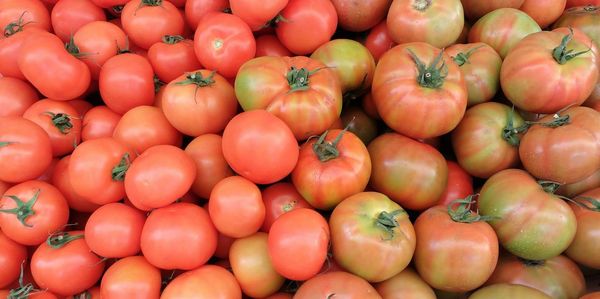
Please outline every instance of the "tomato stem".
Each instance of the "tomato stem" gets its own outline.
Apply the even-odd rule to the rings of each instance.
[[[124,5],[115,5],[117,6],[113,6],[110,8],[112,12],[118,16],[120,16],[124,7]]]
[[[185,38],[180,35],[164,35],[162,38],[163,43],[168,44],[176,44],[184,40],[184,39]]]
[[[68,134],[73,127],[73,125],[71,121],[71,117],[67,114],[63,113],[55,113],[48,111],[44,113],[48,115],[52,118],[51,119],[53,124],[62,134]]]
[[[430,4],[431,6],[433,0],[414,0],[413,3],[413,8],[419,11],[423,11],[430,7]]]
[[[154,75],[153,80],[154,86],[154,90],[155,94],[157,94],[162,86],[164,86],[166,83],[159,79],[157,75]]]
[[[27,283],[29,284],[24,285],[24,266],[25,262],[24,260],[21,264],[20,269],[19,280],[18,278],[19,287],[10,290],[8,295],[6,299],[28,299],[31,293],[39,291],[40,290],[35,289],[35,288],[32,283]]]
[[[185,80],[178,82],[174,83],[177,85],[184,85],[195,84],[196,86],[194,93],[194,102],[197,102],[196,98],[197,92],[199,88],[204,87],[210,86],[215,83],[214,76],[216,72],[216,71],[213,70],[209,75],[208,77],[204,78],[201,72],[188,73]]]
[[[50,235],[46,241],[46,244],[53,249],[59,249],[63,247],[70,242],[74,240],[83,238],[85,234],[80,234],[72,235],[68,233],[70,232],[57,232],[59,233],[54,233]]]
[[[376,226],[380,227],[390,235],[391,236],[387,239],[393,239],[394,237],[394,228],[398,227],[399,225],[398,221],[394,218],[398,215],[402,213],[406,213],[401,208],[390,213],[386,211],[382,211],[377,217],[375,221]]]
[[[462,52],[458,53],[455,57],[451,57],[454,61],[459,67],[465,65],[463,64],[469,63],[469,59],[472,54],[477,50],[483,47],[484,46],[479,46],[471,49],[466,52]]]
[[[557,182],[552,181],[540,180],[536,182],[542,187],[545,192],[553,194],[560,188],[561,184]]]
[[[514,128],[514,105],[511,110],[508,114],[507,125],[503,128],[502,135],[503,139],[513,146],[518,146],[520,143],[520,137],[517,135],[526,131],[530,127],[526,122],[524,125]]]
[[[86,290],[86,291],[83,292],[73,296],[74,299],[92,299],[92,294]]]
[[[566,63],[570,60],[576,57],[591,51],[591,48],[588,48],[588,50],[574,53],[574,49],[567,50],[568,43],[572,40],[574,34],[573,30],[570,26],[569,29],[570,33],[564,36],[559,46],[553,49],[553,57],[555,61],[562,65]]]
[[[26,22],[25,23],[23,18],[26,12],[28,11],[24,11],[19,17],[17,21],[11,22],[6,25],[3,29],[5,37],[9,37],[19,32],[23,31],[25,25],[32,23],[32,21]]]
[[[17,207],[12,209],[6,209],[0,210],[1,213],[14,214],[16,215],[18,220],[26,227],[33,227],[25,222],[29,216],[35,215],[35,212],[33,211],[33,207],[37,200],[41,191],[39,188],[35,193],[31,199],[26,202],[23,201],[18,197],[14,195],[4,195],[11,199],[16,203]]]
[[[313,145],[313,151],[317,156],[321,162],[326,162],[332,159],[339,157],[339,151],[337,147],[343,136],[347,131],[350,125],[348,125],[337,135],[333,142],[326,142],[325,139],[329,131],[325,131]]]
[[[119,164],[115,166],[112,170],[112,179],[115,181],[123,181],[125,177],[127,171],[130,165],[129,153],[125,153],[121,158]]]
[[[448,72],[447,67],[443,58],[443,50],[437,55],[429,66],[425,65],[415,53],[411,49],[407,49],[411,57],[415,63],[418,71],[417,80],[420,86],[427,88],[435,89],[440,88],[443,84]],[[438,68],[437,66],[441,60],[441,64]]]
[[[304,68],[297,69],[296,67],[292,66],[287,74],[287,79],[290,89],[289,93],[297,91],[303,91],[308,90],[309,86],[310,76],[324,68],[318,68],[314,70],[310,71],[308,69]]]
[[[138,7],[149,6],[158,6],[162,5],[163,0],[141,0],[140,2],[140,6]]]
[[[449,215],[453,221],[461,223],[473,223],[479,221],[490,221],[500,219],[499,217],[493,216],[483,216],[471,211],[471,207],[475,202],[475,197],[477,194],[467,196],[465,199],[458,199],[453,201],[447,206],[447,210]]]
[[[573,202],[577,205],[583,208],[596,212],[600,212],[600,200],[590,197],[583,196],[579,196],[576,198],[581,200],[574,200]],[[582,201],[584,202],[579,202]]]

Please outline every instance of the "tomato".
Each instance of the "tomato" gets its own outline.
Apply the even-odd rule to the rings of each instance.
[[[71,297],[67,297],[67,299],[100,299],[101,297],[100,288],[97,286],[95,286],[78,294],[74,295]]]
[[[58,299],[58,297],[50,292],[46,291],[37,290],[35,289],[24,292],[23,291],[19,292],[22,289],[20,289],[15,291],[20,293],[19,294],[23,296],[28,296],[25,298],[30,299]],[[0,297],[3,298],[9,298],[10,292],[9,294],[9,290],[0,290]]]
[[[252,182],[240,176],[232,176],[225,178],[216,184],[211,192],[208,204],[208,209],[212,221],[219,232],[229,237],[236,238],[248,237],[258,231],[264,221],[265,215],[265,208],[259,188]]]
[[[301,56],[294,57],[260,57],[252,59],[242,66],[235,80],[235,94],[242,108],[246,111],[257,109],[265,109],[283,120],[291,129],[298,140],[304,140],[311,136],[323,133],[340,116],[342,105],[342,96],[340,83],[335,72],[317,60]]]
[[[96,5],[100,7],[110,9],[116,6],[121,6],[125,5],[128,1],[129,0],[90,0]]]
[[[369,50],[374,58],[376,63],[382,55],[391,48],[396,45],[391,36],[387,26],[387,21],[383,20],[372,28],[369,32],[364,43],[365,47]]]
[[[90,72],[86,65],[68,52],[65,48],[61,40],[55,35],[48,33],[38,33],[30,36],[22,45],[18,59],[18,65],[23,74],[31,84],[39,90],[44,96],[57,100],[71,100],[83,95],[90,85]]]
[[[216,134],[221,132],[237,111],[237,104],[233,88],[229,82],[223,77],[213,71],[205,70],[198,70],[180,76],[172,81],[166,86],[161,99],[161,108],[167,119],[177,130],[186,135],[195,137],[209,133]]]
[[[0,181],[0,195],[3,195],[5,192],[7,190],[13,185],[2,181]]]
[[[448,182],[445,190],[440,197],[437,203],[439,205],[446,206],[455,200],[465,198],[470,195],[474,193],[473,186],[473,181],[470,175],[457,163],[453,161],[446,161],[448,169]]]
[[[72,36],[76,32],[84,25],[94,21],[106,21],[106,16],[103,9],[101,7],[97,6],[90,0],[61,0],[56,3],[51,12],[51,21],[54,33],[64,42],[68,42]]]
[[[353,298],[376,299],[381,297],[373,287],[368,282],[361,278],[346,272],[336,271],[338,272],[331,272],[319,275],[310,279],[302,284],[294,296],[294,298],[300,299],[323,298],[333,298],[337,297],[344,298]]]
[[[242,299],[242,293],[240,287],[233,274],[221,267],[214,265],[206,265],[194,270],[186,272],[178,276],[168,284],[161,295],[161,299],[192,298],[213,298]]]
[[[73,36],[72,47],[76,47],[79,53],[78,58],[86,64],[89,69],[94,80],[98,80],[102,66],[112,57],[118,54],[119,50],[125,50],[128,45],[128,40],[123,30],[116,25],[109,22],[101,21],[94,21],[84,25],[75,32]]]
[[[195,55],[193,41],[179,36],[166,35],[162,37],[162,42],[154,43],[148,50],[148,58],[156,74],[160,80],[168,83],[180,76],[181,74],[202,68],[198,60]]]
[[[256,52],[255,57],[267,56],[291,56],[293,55],[279,40],[275,35],[270,34],[266,34],[260,36],[256,38]]]
[[[386,133],[376,138],[369,144],[368,149],[372,163],[372,172],[370,180],[370,185],[374,190],[385,194],[404,208],[416,210],[424,210],[436,204],[446,187],[448,178],[448,169],[444,157],[434,148],[429,145],[411,139],[397,133]]]
[[[429,138],[439,136],[449,132],[457,125],[464,114],[467,104],[467,90],[464,78],[458,66],[450,62],[449,56],[433,46],[423,43],[407,43],[395,47],[382,56],[375,71],[372,88],[373,100],[379,113],[386,124],[395,131],[412,138]]]
[[[567,0],[525,0],[522,5],[519,9],[525,12],[536,21],[541,28],[545,28],[554,23],[562,14],[566,4]]]
[[[561,185],[556,193],[567,197],[572,198],[580,194],[593,189],[600,187],[600,169],[588,177],[580,181],[570,184],[565,184]]]
[[[51,176],[51,182],[61,193],[65,197],[70,209],[82,212],[92,212],[101,206],[91,202],[75,193],[72,186],[68,170],[71,158],[69,154],[58,161]]]
[[[293,184],[306,201],[316,208],[326,210],[331,210],[339,203],[350,196],[363,191],[368,184],[371,173],[371,162],[367,148],[357,136],[350,132],[337,130],[326,131],[318,140],[313,138],[301,146],[299,159],[291,175]]]
[[[229,254],[229,259],[233,273],[239,283],[244,294],[256,298],[263,298],[277,292],[283,284],[285,280],[281,275],[276,272],[268,255],[268,234],[260,232],[253,235],[243,238],[235,240],[231,246]]]
[[[50,20],[50,15],[47,9],[41,1],[37,0],[4,0],[0,2],[0,28],[2,29],[3,33],[0,38],[1,39],[7,36],[7,32],[10,34],[16,32],[20,26],[26,24],[30,27],[35,27],[45,31],[50,31],[51,27]]]
[[[20,274],[21,268],[27,257],[27,247],[14,241],[7,236],[0,230],[0,266],[3,270],[0,274],[0,288],[5,288],[15,281],[16,281]]]
[[[268,23],[270,21],[276,17],[280,11],[284,9],[288,3],[288,0],[274,0],[263,2],[262,5],[256,5],[256,3],[251,0],[229,0],[232,13],[242,19],[250,27],[252,31],[257,31],[265,27]]]
[[[229,7],[229,0],[187,0],[185,4],[185,14],[186,20],[190,27],[194,29],[197,28],[198,24],[203,17],[210,12],[222,12]]]
[[[310,204],[299,194],[293,184],[285,182],[281,182],[272,185],[262,190],[262,198],[264,202],[266,211],[265,220],[260,231],[269,232],[272,225],[281,215],[295,209],[306,208],[311,208]]]
[[[228,259],[231,246],[236,239],[226,236],[222,233],[218,233],[217,245],[216,250],[214,256],[223,259]],[[230,268],[227,269],[230,270]]]
[[[39,181],[28,181],[16,185],[8,189],[0,200],[0,227],[6,236],[19,243],[25,245],[37,245],[45,241],[49,234],[61,229],[67,223],[69,216],[69,207],[64,197],[57,188],[45,182]]]
[[[208,69],[215,70],[221,75],[227,78],[234,78],[240,67],[244,63],[255,56],[256,50],[256,43],[250,28],[239,16],[223,13],[211,13],[202,18],[198,25],[194,38],[194,50],[199,62]]]
[[[493,299],[516,298],[545,299],[552,299],[550,297],[541,291],[527,286],[518,284],[499,283],[484,287],[478,290],[469,296],[469,299]]]
[[[378,136],[378,123],[372,118],[361,108],[357,106],[344,108],[344,109],[340,118],[341,122],[341,127],[347,127],[349,132],[354,133],[367,146],[374,138]]]
[[[524,122],[523,118],[509,107],[503,104],[494,102],[489,102],[476,105],[468,109],[460,123],[452,133],[451,138],[452,144],[457,161],[466,172],[473,176],[485,178],[489,177],[501,170],[517,166],[519,162],[519,150],[520,134],[513,133],[516,128],[523,128]]]
[[[320,214],[313,210],[304,208],[300,208],[288,212],[280,216],[272,225],[268,237],[268,252],[274,267],[277,272],[286,278],[294,280],[306,280],[314,276],[318,273],[326,259],[327,255],[327,249],[330,239],[330,231],[326,220]]]
[[[107,269],[102,278],[100,289],[102,298],[113,298],[117,299],[134,298],[158,299],[160,297],[161,283],[161,275],[159,270],[152,265],[142,256],[130,256],[117,261]]]
[[[167,1],[131,0],[125,5],[121,13],[121,17],[123,28],[132,42],[144,49],[148,49],[154,44],[160,42],[163,36],[168,35],[182,35],[184,27],[184,21],[183,17],[172,3]]]
[[[77,114],[76,116],[80,119],[82,119],[86,113],[94,107],[94,105],[90,102],[84,99],[75,99],[67,102],[76,110]]]
[[[383,298],[390,299],[435,299],[436,296],[433,290],[412,268],[408,267],[396,275],[384,281],[374,285],[377,291]]]
[[[145,105],[152,105],[154,98],[154,83],[152,66],[147,59],[142,56],[136,54],[126,53],[109,58],[102,67],[99,76],[99,88],[102,99],[107,106],[112,110],[120,114],[124,113],[135,107]]]
[[[21,23],[15,27],[14,32],[5,32],[1,36],[6,38],[0,38],[0,74],[6,77],[8,76],[23,80],[27,80],[18,66],[18,58],[24,43],[30,36],[45,32],[37,27],[30,27],[29,24]]]
[[[83,142],[73,151],[69,165],[69,174],[74,192],[92,203],[103,204],[119,201],[125,196],[124,180],[125,174],[131,163],[136,157],[131,150],[113,138],[100,138]]]
[[[380,282],[386,280],[399,273],[408,265],[413,255],[416,241],[414,229],[407,214],[403,208],[383,194],[374,192],[362,192],[349,197],[340,203],[333,211],[329,220],[332,238],[332,250],[334,259],[339,263],[342,268],[371,282]]]
[[[68,102],[56,101],[48,99],[43,99],[36,102],[32,105],[24,112],[23,117],[37,124],[47,133],[50,138],[53,156],[58,157],[71,153],[74,149],[75,145],[79,144],[81,139],[81,131],[82,123],[77,112]]]
[[[570,205],[574,212],[577,220],[577,229],[574,240],[566,250],[566,255],[578,263],[594,269],[600,269],[600,259],[597,254],[592,254],[600,248],[599,236],[600,228],[600,188],[596,188],[582,194],[576,199],[577,204],[570,203]],[[586,208],[579,206],[583,204]]]
[[[346,30],[354,32],[361,32],[372,28],[384,19],[389,9],[392,2],[391,0],[378,0],[364,1],[334,0],[333,3],[337,12],[339,24],[340,27]]]
[[[494,229],[502,246],[511,253],[523,258],[535,260],[541,260],[555,257],[565,250],[573,240],[576,230],[576,218],[572,211],[566,203],[551,193],[546,192],[543,186],[539,185],[527,172],[519,169],[507,169],[499,172],[488,179],[483,186],[478,197],[478,207],[481,215],[495,218],[489,222]]]
[[[464,26],[464,13],[460,0],[439,0],[435,1],[427,0],[415,0],[411,1],[393,1],[391,6],[387,15],[387,24],[389,32],[394,42],[399,44],[417,42],[424,42],[438,48],[444,48],[456,42],[461,33]]]
[[[330,1],[324,0],[290,0],[288,4],[280,13],[283,21],[278,22],[275,31],[282,44],[293,53],[297,55],[306,55],[311,53],[323,44],[330,40],[336,30],[338,22],[338,18],[334,4]]]
[[[93,286],[101,277],[104,270],[104,261],[91,252],[83,236],[83,231],[70,231],[72,232],[57,233],[50,236],[47,242],[41,244],[34,253],[31,259],[31,271],[36,283],[42,288],[63,296],[68,296],[80,293]],[[69,280],[69,284],[64,284],[65,280]]]
[[[150,147],[158,145],[170,145],[179,146],[181,143],[182,136],[168,121],[165,116],[159,108],[151,106],[138,106],[126,112],[120,119],[113,131],[113,137],[136,152],[141,154]]]
[[[291,130],[282,120],[263,110],[254,110],[237,114],[228,124],[223,133],[222,146],[224,158],[235,172],[257,184],[268,184],[276,182],[282,179],[292,172],[298,160],[299,152],[298,146]]]
[[[466,17],[473,20],[476,20],[482,17],[488,13],[501,8],[518,8],[522,5],[525,0],[491,0],[487,1],[473,0],[461,0],[463,5]]]
[[[186,154],[192,158],[196,166],[196,174],[195,179],[192,185],[191,190],[194,194],[204,199],[208,199],[215,185],[220,181],[225,178],[233,175],[233,172],[227,163],[223,155],[222,144],[222,136],[214,134],[206,134],[197,137],[188,144],[185,149]]]
[[[267,297],[264,298],[266,299],[292,299],[292,295],[288,293],[278,292],[280,293],[277,293]]]
[[[198,206],[188,203],[176,203],[165,207],[154,210],[147,219],[142,230],[141,241],[141,249],[143,254],[153,266],[163,269],[179,269],[188,270],[197,268],[206,263],[215,252],[217,240],[217,233],[206,210]]]
[[[553,28],[564,27],[572,27],[582,31],[595,43],[597,47],[600,47],[600,30],[597,25],[600,20],[600,4],[597,0],[595,4],[587,6],[573,7],[566,10],[560,18],[554,23]]]
[[[84,141],[107,137],[112,137],[114,130],[122,116],[104,106],[95,106],[86,113],[83,118],[82,123],[81,139]]]
[[[19,79],[10,77],[0,77],[0,104],[3,108],[0,112],[0,117],[11,116],[22,116],[29,106],[35,103],[39,98],[36,90],[28,83]],[[0,74],[2,71],[0,68]]]
[[[496,94],[499,88],[502,60],[498,53],[491,47],[484,43],[476,43],[472,44],[456,44],[449,47],[446,50],[456,64],[458,64],[467,84],[468,98],[468,107],[480,103],[490,101]]]
[[[592,292],[594,293],[589,293],[579,298],[580,299],[596,299],[600,298],[600,292]]]
[[[125,189],[128,199],[139,209],[146,210],[168,206],[187,193],[193,183],[196,173],[196,169],[193,159],[186,154],[182,149],[171,145],[157,145],[149,148],[142,153],[131,165],[127,171],[124,181]]]
[[[487,284],[507,283],[527,286],[541,291],[553,298],[578,298],[585,293],[586,290],[584,277],[581,271],[575,263],[566,257],[560,255],[543,261],[532,261],[522,260],[515,257],[507,257],[501,258],[496,269]]]

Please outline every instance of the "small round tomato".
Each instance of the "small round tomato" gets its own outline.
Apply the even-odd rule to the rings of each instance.
[[[181,36],[169,35],[163,36],[161,42],[154,43],[148,50],[148,58],[155,72],[159,79],[167,83],[180,76],[181,74],[202,68],[202,67],[195,54],[193,40],[186,39]]]
[[[256,52],[255,57],[267,56],[291,56],[293,55],[279,40],[276,35],[269,34],[265,34],[260,36],[256,38]]]
[[[565,252],[566,255],[578,263],[593,269],[600,269],[600,257],[594,252],[599,252],[600,248],[600,188],[596,188],[578,196],[575,200],[577,204],[571,203],[570,205],[574,212],[577,220],[577,231],[574,239]]]
[[[370,30],[364,43],[367,48],[371,53],[376,63],[382,55],[391,48],[396,45],[391,36],[387,26],[387,22],[388,21],[384,20],[375,26]]]
[[[178,276],[169,283],[164,290],[160,298],[165,299],[194,298],[217,298],[238,299],[242,299],[242,293],[239,284],[233,274],[222,267],[214,265],[206,265],[194,270],[186,272]]]
[[[64,42],[68,42],[78,29],[87,24],[94,21],[106,21],[106,15],[101,7],[97,6],[90,0],[62,0],[57,2],[52,9],[51,16],[51,21],[54,33]]]
[[[194,194],[204,199],[208,199],[214,186],[221,180],[234,174],[223,156],[222,143],[222,136],[214,134],[205,134],[195,138],[186,146],[185,151],[194,161],[197,169],[195,179],[192,185],[191,190]]]
[[[11,116],[22,116],[27,109],[39,99],[39,97],[36,90],[28,83],[19,79],[10,77],[0,77],[0,106],[3,108],[0,111],[0,117]],[[1,68],[0,73],[2,73]]]
[[[0,288],[5,288],[18,279],[23,264],[27,258],[27,247],[14,241],[7,236],[0,230],[0,268],[4,269],[0,273]],[[265,238],[265,245],[266,243],[266,236]]]
[[[368,282],[361,278],[346,272],[336,271],[315,276],[302,284],[294,296],[294,298],[299,299],[326,298],[336,298],[334,297],[347,298],[376,299],[381,298],[381,297],[373,287]]]
[[[482,288],[476,291],[469,296],[469,299],[494,299],[517,298],[540,299],[551,299],[551,297],[547,295],[543,292],[537,289],[527,286],[519,284],[497,283],[499,284],[493,284]]]
[[[377,291],[383,298],[390,299],[435,299],[437,298],[433,290],[412,268],[408,267],[396,275],[384,281],[374,285]]]
[[[288,3],[288,0],[273,0],[264,2],[260,5],[258,5],[252,0],[231,0],[229,1],[232,13],[242,19],[247,24],[248,24],[252,31],[258,31],[263,28],[273,19],[277,16],[279,12],[285,8]]]
[[[148,49],[154,44],[160,42],[165,35],[179,35],[183,34],[184,26],[184,21],[183,17],[175,6],[171,2],[158,0],[131,0],[125,5],[121,13],[121,17],[123,28],[132,42],[144,49]]]
[[[94,21],[83,26],[74,33],[72,42],[69,46],[76,50],[79,54],[78,58],[86,64],[89,69],[94,80],[98,80],[102,66],[112,57],[118,54],[120,50],[125,50],[128,45],[128,40],[124,31],[116,25],[105,21]]]
[[[117,261],[107,269],[102,278],[100,286],[101,298],[134,298],[157,299],[160,297],[161,283],[161,271],[152,265],[142,256],[130,256]]]
[[[265,215],[265,219],[262,226],[261,231],[268,233],[273,223],[283,214],[291,211],[295,209],[306,208],[311,208],[310,204],[300,195],[293,184],[285,182],[281,182],[272,185],[262,190],[262,198],[264,202],[266,212]]]
[[[86,113],[83,118],[82,123],[81,139],[84,141],[101,138],[112,137],[114,130],[118,123],[121,117],[121,115],[104,106],[95,106]]]
[[[71,182],[71,178],[68,170],[71,158],[71,156],[69,155],[64,157],[58,161],[53,171],[51,179],[52,184],[60,191],[67,201],[70,209],[81,212],[92,212],[101,206],[91,202],[82,197],[75,193],[72,186]]]
[[[437,203],[439,205],[446,206],[455,200],[465,198],[470,195],[474,193],[473,186],[473,181],[471,177],[465,170],[461,168],[459,164],[453,161],[447,161],[448,171],[448,182],[445,190],[440,197]]]

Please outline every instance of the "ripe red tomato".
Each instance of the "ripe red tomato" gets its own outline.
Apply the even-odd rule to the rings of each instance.
[[[218,233],[217,247],[214,256],[223,259],[228,259],[231,245],[237,239],[231,238],[226,236],[221,233]]]
[[[436,295],[431,287],[410,267],[408,267],[396,275],[384,281],[374,285],[377,291],[383,298],[390,299],[437,299]]]
[[[54,234],[48,237],[48,241],[41,244],[32,255],[31,262],[31,270],[34,280],[42,289],[46,289],[56,294],[63,296],[70,296],[80,293],[93,286],[101,277],[104,270],[105,262],[100,258],[90,251],[85,239],[82,231],[73,231]],[[64,283],[68,279],[68,284]]]
[[[301,299],[324,298],[333,298],[335,297],[348,298],[375,299],[382,298],[373,287],[368,282],[361,278],[346,272],[336,271],[318,275],[302,284],[294,296],[294,298]]]
[[[323,0],[290,0],[287,6],[282,10],[280,14],[283,20],[277,23],[275,31],[278,38],[286,48],[296,55],[306,55],[311,53],[323,44],[330,40],[336,30],[338,19],[337,13],[334,6],[331,1]]]
[[[229,0],[187,0],[185,4],[185,15],[187,22],[192,29],[196,29],[200,21],[204,16],[210,12],[222,12],[229,7]]]
[[[86,113],[83,118],[81,136],[82,141],[107,137],[112,137],[115,128],[122,116],[105,106],[95,106]]]
[[[46,32],[36,27],[30,27],[29,24],[22,24],[17,26],[14,33],[4,32],[4,34],[0,34],[0,74],[6,77],[8,76],[24,80],[26,79],[18,65],[18,58],[21,52],[22,47],[25,41],[34,35]]]
[[[340,27],[346,30],[354,32],[362,32],[372,28],[378,23],[384,19],[390,7],[392,0],[380,0],[360,1],[338,0],[333,0],[332,2],[336,10]]]
[[[184,21],[183,17],[175,6],[170,2],[164,1],[131,0],[125,5],[121,13],[121,19],[123,28],[133,43],[144,49],[148,49],[154,44],[160,42],[165,35],[179,35],[183,34],[184,26]]]
[[[102,66],[112,57],[118,54],[119,50],[125,50],[128,45],[128,40],[124,31],[119,27],[113,23],[102,21],[95,21],[86,24],[74,32],[72,47],[77,47],[79,54],[78,58],[86,64],[91,73],[92,79],[98,80]]]
[[[194,38],[194,50],[199,62],[208,69],[215,70],[224,77],[229,78],[234,78],[242,64],[255,56],[256,50],[256,43],[251,30],[249,26],[238,16],[224,13],[210,13],[200,20]]]
[[[242,293],[239,285],[234,275],[222,267],[214,265],[206,265],[194,270],[186,272],[178,276],[168,284],[161,295],[161,299],[196,298],[217,298],[238,299],[242,299]]]
[[[560,17],[564,10],[567,0],[525,0],[519,9],[526,13],[536,21],[541,28],[545,28],[552,24]]]
[[[437,205],[447,206],[449,204],[453,201],[458,199],[462,199],[474,193],[473,186],[473,181],[471,177],[465,170],[461,168],[459,164],[453,161],[447,161],[448,171],[448,182],[445,190],[440,197],[437,203]]]
[[[3,108],[0,111],[0,117],[11,116],[22,116],[25,111],[34,103],[39,99],[39,97],[36,90],[28,83],[19,79],[10,77],[0,77],[0,106]],[[0,73],[2,73],[1,68]]]
[[[276,182],[282,179],[292,172],[298,160],[299,152],[297,143],[290,128],[281,120],[272,114],[262,110],[254,110],[237,114],[227,125],[223,133],[222,148],[225,159],[234,171],[253,182],[259,184],[268,184]]]
[[[175,269],[189,270],[198,268],[206,263],[215,252],[217,240],[217,233],[206,210],[198,206],[188,203],[177,203],[154,210],[148,217],[143,228],[141,238],[141,249],[143,254],[151,264],[159,268],[168,270]]]
[[[497,283],[499,284],[494,284],[481,288],[473,293],[468,299],[493,299],[516,298],[543,299],[551,299],[551,297],[547,295],[543,292],[537,289],[523,285],[519,284]]]
[[[232,176],[223,179],[215,185],[210,195],[208,206],[208,210],[212,221],[219,232],[229,237],[236,238],[241,238],[249,236],[257,232],[263,223],[265,216],[265,208],[259,188],[252,182],[240,176]]]
[[[51,178],[51,182],[61,193],[65,197],[70,209],[81,212],[92,212],[101,206],[91,202],[74,192],[68,170],[71,158],[69,154],[58,161],[54,168]]]
[[[158,42],[152,45],[148,50],[148,58],[155,72],[159,79],[167,83],[168,83],[175,79],[185,72],[190,72],[202,68],[202,67],[195,54],[193,41],[179,36],[166,35],[162,38],[162,42]]]
[[[252,31],[258,31],[268,25],[268,22],[275,18],[286,6],[288,4],[288,0],[276,0],[266,1],[258,5],[252,0],[229,0],[232,13],[242,19],[250,27]]]
[[[192,185],[191,190],[194,194],[204,199],[208,199],[215,185],[221,180],[234,174],[224,158],[222,148],[222,136],[214,134],[205,134],[195,138],[186,146],[185,151],[194,161],[196,166],[196,174],[195,179]]]
[[[98,21],[106,21],[106,15],[101,7],[97,6],[90,0],[62,0],[57,2],[52,9],[51,14],[51,22],[54,33],[64,42],[68,42],[72,36],[74,34],[83,26],[91,22]]]
[[[107,269],[101,280],[100,288],[101,298],[112,298],[121,299],[138,297],[148,299],[157,299],[160,297],[161,283],[161,271],[152,265],[142,256],[130,256],[117,261]]]
[[[256,52],[255,57],[267,56],[291,56],[293,55],[279,40],[276,35],[270,34],[266,34],[260,36],[256,38]]]
[[[387,26],[387,21],[383,20],[372,28],[369,32],[366,39],[364,43],[365,47],[367,47],[373,56],[376,62],[378,61],[383,54],[396,45],[391,36]]]
[[[46,7],[40,0],[4,0],[0,2],[0,27],[4,33],[0,37],[2,39],[7,36],[6,33],[9,35],[20,29],[18,28],[26,23],[30,27],[35,27],[45,31],[50,31],[51,27],[50,20],[50,15]]]
[[[578,263],[593,269],[600,269],[600,257],[593,253],[598,252],[600,246],[599,237],[600,227],[600,188],[596,188],[582,194],[576,200],[578,204],[571,203],[570,205],[574,212],[577,220],[577,231],[574,239],[565,252],[566,255]],[[583,205],[589,208],[584,208],[578,205]]]
[[[285,182],[281,182],[272,185],[262,190],[262,198],[264,202],[266,212],[265,215],[265,219],[261,228],[261,231],[268,233],[275,220],[283,214],[295,209],[306,208],[311,208],[310,204],[300,195],[293,184]]]
[[[517,9],[523,4],[524,0],[491,0],[487,1],[473,0],[461,0],[465,13],[466,17],[472,20],[476,20],[482,17],[488,13],[501,8],[513,8]]]
[[[303,208],[293,210],[282,215],[274,222],[268,236],[268,252],[274,267],[277,272],[288,279],[297,280],[306,280],[315,276],[320,270],[327,257],[327,251],[330,238],[330,234],[329,227],[326,220],[319,213],[310,209]]]
[[[77,118],[82,119],[86,113],[94,107],[94,105],[90,102],[84,99],[75,99],[67,102],[77,111]]]
[[[24,263],[27,258],[27,247],[14,241],[7,236],[0,230],[0,268],[3,269],[0,273],[0,288],[5,288],[15,281],[16,281],[20,274],[22,263]]]

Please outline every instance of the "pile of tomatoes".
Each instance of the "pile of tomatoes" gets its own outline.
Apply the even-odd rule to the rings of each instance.
[[[148,298],[220,298],[321,299],[344,298],[524,298],[599,299],[600,259],[600,0],[0,0],[0,222],[0,298]]]

